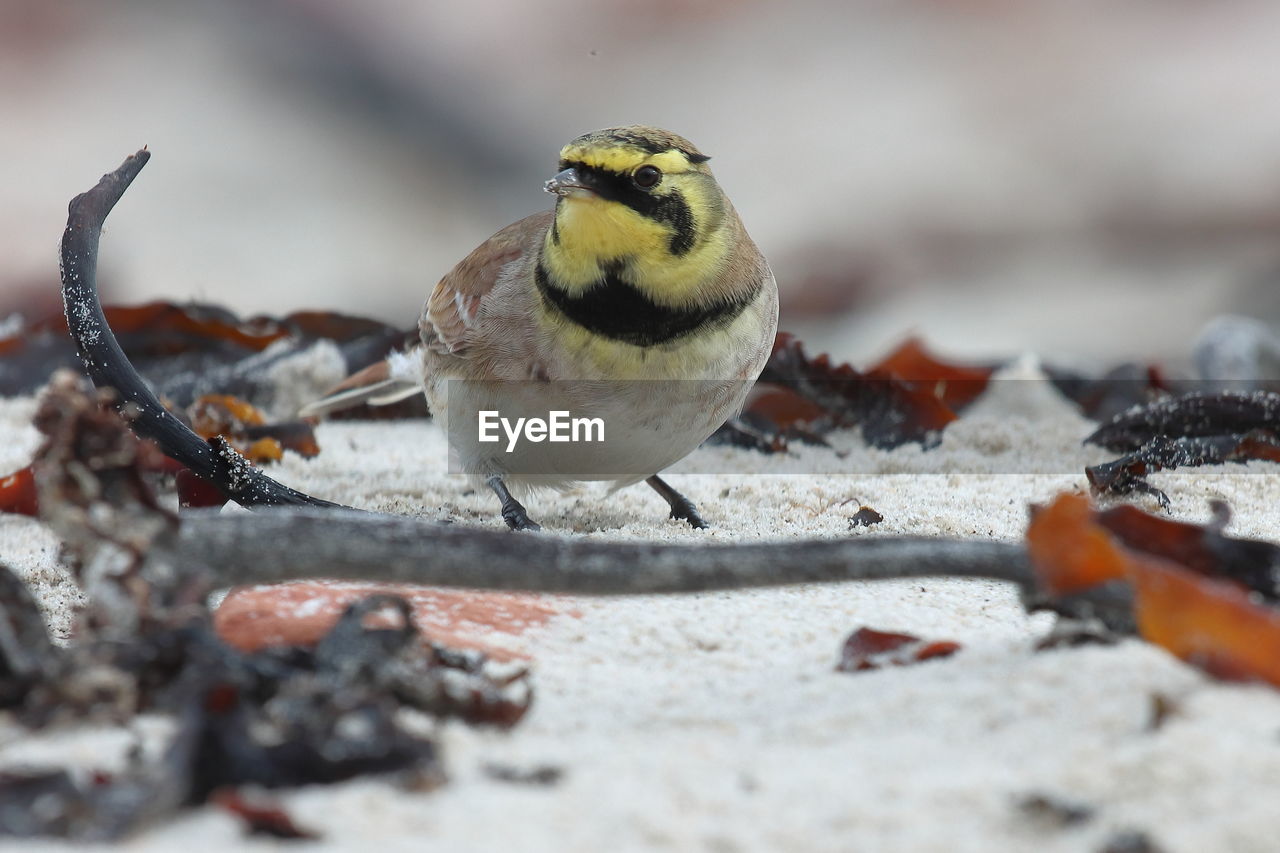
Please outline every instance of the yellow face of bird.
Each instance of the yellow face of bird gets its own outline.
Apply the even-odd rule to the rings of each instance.
[[[545,187],[558,196],[554,224],[544,243],[542,264],[558,289],[572,296],[586,292],[610,275],[617,276],[659,305],[684,306],[699,302],[699,285],[717,275],[728,255],[734,235],[726,227],[726,201],[706,162],[709,158],[682,137],[655,128],[627,127],[592,132],[572,141],[560,151],[560,171]]]

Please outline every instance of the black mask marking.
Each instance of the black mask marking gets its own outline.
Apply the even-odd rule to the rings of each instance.
[[[603,198],[621,203],[642,215],[655,221],[670,225],[673,233],[669,239],[668,248],[672,255],[681,256],[689,252],[697,241],[696,226],[692,212],[683,195],[675,189],[659,194],[637,187],[628,176],[575,161],[561,161],[560,170],[574,168],[582,183]]]

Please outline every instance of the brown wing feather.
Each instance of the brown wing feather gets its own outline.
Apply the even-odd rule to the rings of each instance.
[[[484,302],[505,268],[511,263],[519,261],[527,252],[536,251],[553,218],[553,211],[546,211],[522,219],[500,230],[473,251],[440,280],[426,303],[420,322],[421,337],[425,345],[441,353],[461,354],[471,341],[471,332],[477,326]]]

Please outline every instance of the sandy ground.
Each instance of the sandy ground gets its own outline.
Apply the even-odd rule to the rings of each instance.
[[[494,635],[532,659],[536,700],[528,719],[507,735],[447,724],[440,732],[451,781],[433,793],[403,793],[374,780],[289,793],[283,799],[297,820],[326,835],[313,849],[594,851],[644,849],[709,850],[1097,851],[1120,830],[1142,830],[1165,851],[1274,851],[1280,820],[1269,792],[1280,782],[1280,693],[1266,687],[1221,685],[1142,642],[1035,654],[1031,648],[1050,621],[1024,615],[1012,589],[996,582],[929,581],[812,586],[696,596],[561,600],[561,615],[519,636]],[[601,488],[526,502],[550,535],[728,541],[916,533],[1016,540],[1022,535],[1027,504],[1085,484],[1082,467],[1103,457],[1078,445],[1091,426],[1038,381],[1033,360],[1023,360],[950,430],[938,450],[868,451],[853,434],[835,437],[850,474],[767,473],[819,467],[803,454],[781,461],[738,450],[703,448],[689,462],[696,469],[746,472],[673,477],[704,509],[715,529],[701,533],[664,519],[660,500],[640,486],[607,498]],[[495,527],[500,525],[493,498],[448,473],[443,438],[430,424],[348,424],[321,426],[322,454],[311,462],[291,457],[274,473],[290,485],[371,508]],[[1236,533],[1280,539],[1274,510],[1280,491],[1274,468],[1240,468],[1229,474],[1197,472],[1157,476],[1179,518],[1205,520],[1212,497],[1231,502]],[[76,596],[56,558],[57,543],[32,520],[0,516],[0,557],[31,581],[60,632]],[[963,642],[956,657],[908,668],[849,675],[833,671],[844,637],[861,625]],[[73,732],[31,740],[0,725],[0,767],[68,758],[84,765],[111,764],[131,739],[118,731]],[[229,816],[204,808],[125,844],[130,851],[220,850],[236,843],[258,848]],[[25,465],[37,437],[27,425],[33,400],[0,400],[0,427],[11,439],[0,451],[0,471]],[[1039,792],[1095,808],[1094,819],[1067,829],[1040,823],[1017,808],[1018,798]],[[490,763],[562,768],[558,784],[534,788],[496,781],[482,771]],[[847,520],[861,501],[884,513],[884,524],[851,532]],[[1158,696],[1174,709],[1160,726],[1152,726]]]

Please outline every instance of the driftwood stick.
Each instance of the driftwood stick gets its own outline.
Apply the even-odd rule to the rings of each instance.
[[[96,269],[101,230],[107,216],[151,156],[145,148],[127,158],[118,169],[103,176],[95,187],[75,197],[69,204],[68,220],[60,250],[62,293],[68,326],[87,372],[97,388],[115,389],[118,407],[131,421],[135,433],[155,441],[165,452],[243,506],[286,505],[338,506],[289,488],[267,476],[219,438],[207,443],[164,408],[123,352],[103,313],[96,286]]]
[[[548,535],[515,537],[510,532],[422,522],[400,517],[302,509],[279,510],[248,515],[201,511],[184,514],[175,560],[179,565],[197,563],[210,567],[219,584],[265,583],[320,578],[407,582],[438,586],[587,594],[631,594],[693,592],[804,583],[944,576],[1004,579],[1030,589],[1033,579],[1024,547],[1018,544],[919,537],[858,537],[834,540],[696,545],[632,542],[605,542]]]

